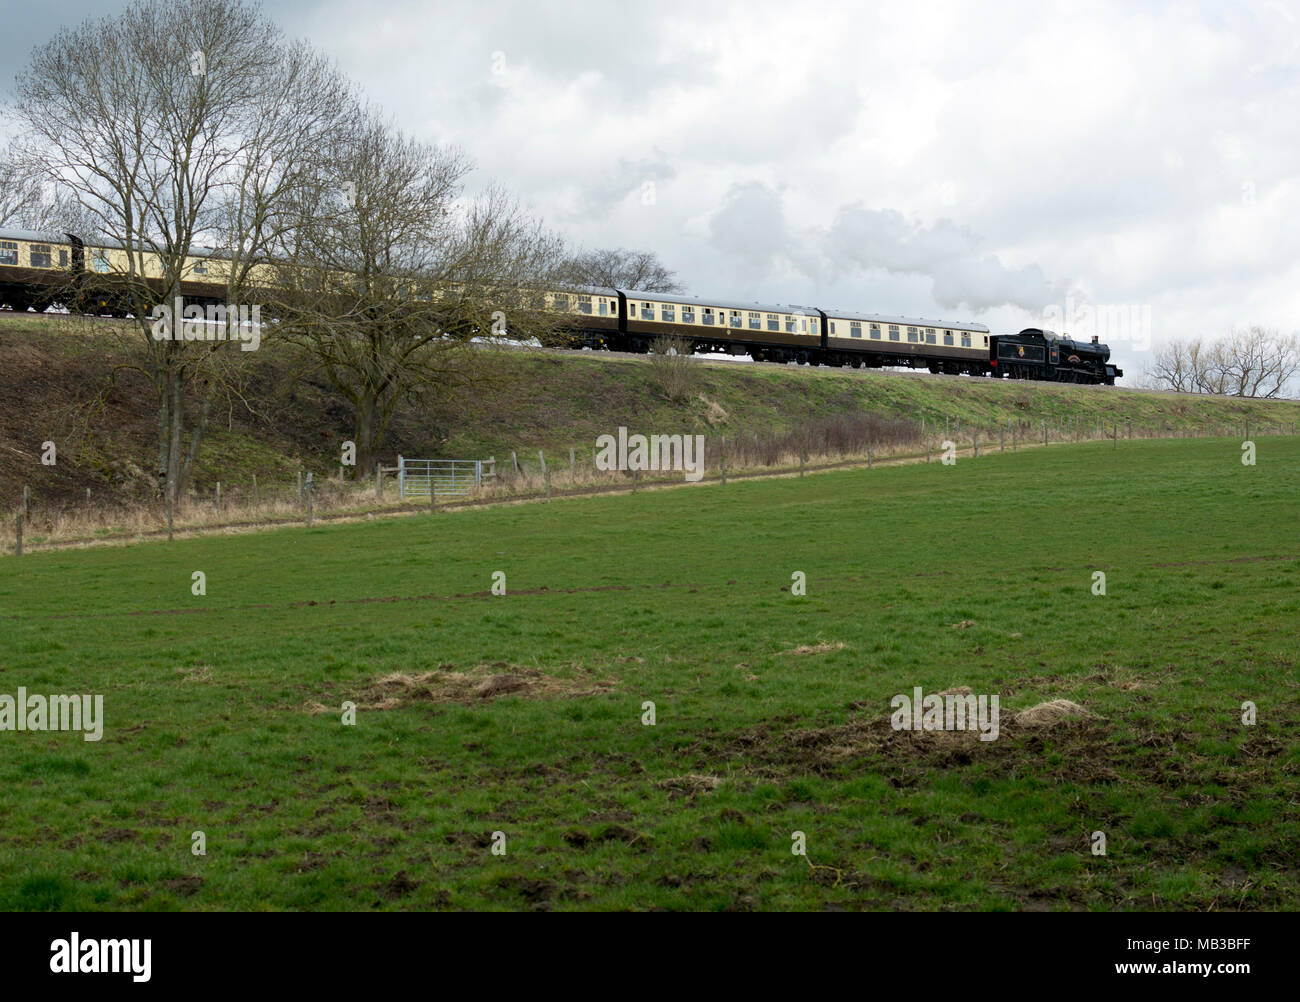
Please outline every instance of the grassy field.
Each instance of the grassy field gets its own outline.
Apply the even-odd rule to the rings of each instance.
[[[1257,466],[1242,466],[1239,439],[1201,439],[1080,444],[927,464],[469,511],[133,547],[0,558],[0,693],[104,693],[106,727],[99,743],[72,733],[0,732],[0,909],[1294,909],[1300,906],[1300,675],[1297,671],[1300,439],[1260,439]],[[892,730],[890,697],[963,685],[1002,699],[999,739]],[[1092,716],[1042,728],[1016,722],[1016,712],[1057,697],[1076,701]],[[339,721],[344,700],[358,704],[355,726]],[[1242,702],[1258,705],[1258,723],[1242,725]],[[793,832],[805,833],[807,857],[791,854]],[[807,596],[791,594],[793,572],[806,574]],[[1089,851],[1094,831],[1106,834],[1106,856]],[[495,571],[505,572],[507,595],[490,593]],[[206,596],[192,595],[193,572],[206,574]],[[1107,574],[1105,597],[1091,593],[1096,570]],[[190,852],[201,830],[207,855]]]

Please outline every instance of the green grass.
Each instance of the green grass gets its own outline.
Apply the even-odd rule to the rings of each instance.
[[[69,733],[0,733],[0,909],[858,909],[1293,909],[1300,906],[1296,646],[1300,557],[1296,528],[1300,440],[1260,439],[1258,466],[1242,467],[1238,441],[1218,439],[1083,444],[938,463],[413,517],[256,535],[0,558],[0,692],[103,693],[107,724],[98,744]],[[341,726],[337,708],[385,675],[502,664],[494,673],[537,671],[590,694],[540,699],[524,695],[359,710],[356,727]],[[929,692],[960,684],[1002,697],[1002,736],[992,743],[954,744],[889,730],[889,698],[919,685]],[[1012,713],[1050,698],[1074,699],[1098,717],[1038,731],[1013,726]],[[716,789],[685,791],[665,782],[693,774],[718,778]],[[1259,723],[1242,726],[1242,701],[1257,703]],[[793,571],[807,574],[807,596],[789,593]],[[507,596],[490,595],[495,570],[507,573]],[[1107,836],[1106,857],[1088,851],[1092,831]],[[794,831],[807,837],[807,860],[790,853]],[[1093,571],[1106,571],[1107,596],[1091,594]],[[207,596],[191,595],[192,572],[206,573]],[[190,854],[192,832],[206,834],[207,856]],[[655,702],[656,725],[641,724],[645,700]],[[490,851],[494,831],[505,832],[506,855]],[[780,653],[823,643],[825,653]]]

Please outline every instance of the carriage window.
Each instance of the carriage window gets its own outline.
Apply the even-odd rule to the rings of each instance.
[[[767,329],[770,331],[780,331],[779,317],[774,314],[767,314]]]
[[[898,325],[889,325],[889,339],[892,341],[898,341],[900,336],[900,329]]]
[[[714,325],[714,313],[712,308],[704,308],[702,314],[702,323],[705,325]]]
[[[8,241],[0,241],[0,264],[18,266],[18,246],[16,242]]]
[[[664,322],[675,323],[675,306],[666,304],[665,304],[661,306],[661,318]]]
[[[568,312],[569,306],[569,299],[567,295],[556,294],[554,298],[554,307],[557,312]]]
[[[830,333],[835,335],[836,331],[836,322],[831,320],[830,325]]]
[[[964,347],[971,347],[971,337],[969,333],[963,332],[961,335],[961,345]]]
[[[988,337],[984,335],[983,339],[983,343],[987,348],[988,342]]]
[[[918,341],[918,330],[914,327],[908,327],[907,332],[907,338],[908,342],[914,343]]]
[[[643,303],[641,307],[641,320],[654,320],[654,304],[650,303]]]
[[[577,295],[577,308],[579,312],[586,314],[591,314],[592,310],[591,299],[591,295]]]
[[[761,329],[762,321],[761,313],[750,311],[748,313],[748,325],[750,329]]]
[[[206,275],[208,272],[207,264],[204,262],[195,263],[194,273],[198,275]]]
[[[740,328],[742,320],[739,311],[732,310],[729,321],[731,327],[736,328]]]
[[[936,333],[934,329],[927,329],[926,334],[926,342],[930,344],[936,344]]]
[[[787,316],[785,322],[787,332],[796,332],[796,319],[792,316]]]
[[[598,312],[600,316],[606,316],[608,311],[607,301],[602,297],[598,302]]]
[[[694,307],[686,306],[682,306],[682,322],[688,324],[695,324],[695,311]]]
[[[881,335],[880,326],[877,324],[870,324],[870,337],[873,339],[880,339]]]
[[[31,266],[35,268],[48,268],[52,266],[51,246],[47,245],[32,244],[30,248],[30,256]]]
[[[953,337],[953,331],[944,331],[944,345],[953,345],[954,342]]]
[[[862,331],[861,324],[857,322],[853,322],[850,326],[850,336],[854,338],[862,338]]]
[[[93,263],[93,268],[96,273],[107,273],[109,270],[109,263],[106,251],[98,250],[94,252]]]

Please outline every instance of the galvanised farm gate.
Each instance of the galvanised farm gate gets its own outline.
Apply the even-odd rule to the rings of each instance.
[[[431,496],[465,496],[482,484],[482,460],[424,459],[409,459],[398,455],[398,472],[399,494],[402,498],[427,498]]]

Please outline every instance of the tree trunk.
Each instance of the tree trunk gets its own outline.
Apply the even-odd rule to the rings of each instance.
[[[363,470],[371,469],[375,464],[375,455],[380,444],[378,440],[377,406],[374,396],[363,391],[358,401],[355,411],[354,429],[356,449],[356,469]]]

